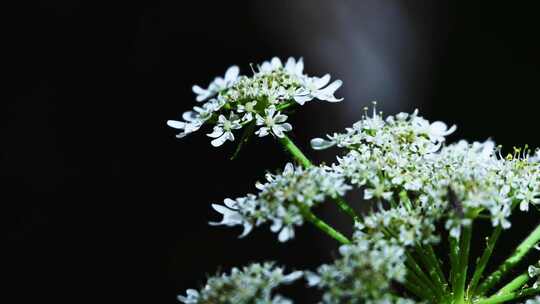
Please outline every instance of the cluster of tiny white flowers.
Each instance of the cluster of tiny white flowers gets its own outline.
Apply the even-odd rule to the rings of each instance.
[[[540,304],[540,296],[535,297],[537,298],[527,300],[526,302],[522,303],[523,304]]]
[[[363,189],[365,199],[394,206],[403,206],[371,217],[376,224],[382,222],[389,223],[394,217],[400,238],[407,238],[409,242],[414,239],[425,242],[434,240],[434,223],[446,217],[446,226],[452,237],[459,237],[462,226],[471,224],[471,219],[486,211],[491,218],[493,226],[510,227],[509,217],[514,206],[519,205],[520,210],[527,211],[530,204],[540,204],[540,163],[529,160],[528,150],[505,158],[497,155],[493,141],[469,143],[463,141],[444,147],[445,137],[455,130],[454,126],[449,128],[442,122],[430,122],[419,116],[416,111],[412,114],[401,113],[395,116],[388,116],[385,120],[374,110],[371,116],[366,115],[344,133],[329,135],[326,139],[316,138],[312,140],[312,146],[316,149],[324,149],[335,145],[348,151],[333,166],[334,170],[346,176],[350,183]]]
[[[288,163],[280,174],[266,174],[266,182],[255,184],[259,192],[234,199],[226,198],[223,204],[212,204],[213,208],[222,215],[221,221],[209,223],[213,225],[244,226],[240,238],[246,235],[255,227],[268,223],[271,231],[278,234],[278,240],[284,242],[294,237],[295,227],[302,225],[310,209],[330,198],[342,197],[354,187],[362,191],[364,199],[372,204],[373,208],[357,222],[352,243],[340,247],[341,257],[332,264],[322,265],[314,272],[304,272],[309,285],[323,290],[322,303],[410,304],[415,302],[392,294],[394,282],[403,283],[406,273],[405,260],[408,247],[438,243],[441,237],[436,228],[438,223],[443,223],[450,237],[459,238],[463,227],[470,225],[475,218],[481,215],[490,219],[493,226],[507,229],[511,226],[510,215],[516,209],[526,212],[533,206],[540,206],[540,153],[530,156],[527,147],[503,158],[501,151],[491,140],[470,143],[463,140],[451,145],[445,145],[446,139],[457,128],[438,121],[431,122],[419,116],[417,110],[411,114],[402,113],[384,118],[374,107],[372,115],[365,114],[362,119],[344,132],[328,135],[326,139],[316,138],[311,141],[313,148],[324,149],[336,146],[344,150],[333,164],[305,168]],[[231,72],[206,90],[198,89],[201,101],[218,93],[215,103],[228,104],[229,115],[220,113],[213,131],[209,136],[213,137],[212,145],[218,146],[227,140],[234,140],[233,130],[239,129],[247,122],[261,127],[254,133],[262,137],[270,134],[280,137],[291,128],[279,110],[292,101],[301,104],[314,98],[333,101],[324,87],[330,79],[302,77],[303,63],[290,59],[284,67],[278,59],[263,63],[252,78],[242,77],[233,81]],[[186,303],[221,303],[218,297],[224,290],[243,299],[252,299],[251,284],[258,290],[264,285],[265,300],[257,303],[289,303],[287,299],[277,296],[271,299],[269,291],[277,285],[267,286],[264,279],[249,284],[242,281],[243,273],[249,273],[251,268],[242,271],[234,270],[232,275],[210,280],[202,291],[188,290],[187,296],[179,298]],[[540,262],[528,268],[529,277],[536,278],[535,289],[540,285]],[[250,287],[244,292],[233,291],[240,281]],[[227,283],[234,274],[238,276],[234,284]],[[539,298],[524,303],[537,303]],[[294,280],[302,274],[293,273]],[[271,268],[259,265],[257,269]]]
[[[181,130],[177,137],[181,138],[200,129],[206,123],[214,125],[213,132],[207,135],[215,139],[210,142],[214,146],[221,146],[226,140],[235,141],[233,130],[240,129],[249,124],[254,124],[260,128],[255,132],[260,138],[270,134],[277,137],[283,137],[284,133],[292,130],[292,126],[286,122],[287,116],[280,112],[295,105],[303,105],[307,102],[316,99],[331,102],[338,102],[343,99],[334,97],[335,92],[342,84],[341,80],[336,80],[330,84],[330,75],[326,74],[322,77],[311,77],[303,73],[304,64],[302,59],[296,60],[291,56],[284,65],[279,58],[275,57],[258,66],[252,77],[239,75],[239,68],[235,66],[230,67],[226,72],[224,77],[216,77],[206,89],[197,85],[193,86],[193,92],[197,95],[196,100],[204,103],[200,106],[196,106],[182,115],[182,121],[172,120],[167,121],[168,126]]]
[[[223,274],[212,277],[208,279],[204,287],[200,290],[188,289],[185,296],[182,295],[178,296],[179,301],[186,304],[247,303],[270,304],[292,304],[292,301],[280,295],[273,295],[272,293],[275,288],[283,284],[289,284],[298,279],[304,274],[300,271],[296,271],[286,275],[283,268],[274,266],[273,262],[261,264],[256,263],[246,266],[241,269],[233,268],[230,274]]]
[[[419,207],[408,208],[404,206],[395,206],[397,207],[386,209],[382,208],[363,217],[362,222],[365,227],[371,231],[383,231],[396,240],[400,244],[404,246],[413,246],[420,243],[425,244],[431,244],[439,242],[440,238],[436,232],[435,219],[438,218],[439,213],[435,214],[431,212],[437,209],[431,209],[427,210],[421,206]]]
[[[224,200],[224,205],[213,204],[213,208],[224,216],[220,222],[213,222],[209,224],[218,225],[235,226],[239,225],[245,227],[240,237],[247,235],[252,228],[268,222],[272,223],[270,227],[271,231],[277,233],[279,241],[284,242],[294,237],[294,226],[299,226],[303,224],[303,208],[310,208],[323,202],[327,199],[342,196],[351,188],[345,181],[341,174],[334,172],[330,167],[318,166],[305,169],[301,167],[295,167],[289,162],[281,174],[266,174],[266,183],[257,183],[256,187],[259,191],[257,195],[252,194],[232,200],[228,198]]]
[[[339,251],[342,256],[332,264],[321,265],[316,272],[305,271],[305,276],[309,286],[314,286],[324,291],[322,303],[361,303],[380,304],[387,303],[406,304],[415,303],[412,300],[401,298],[391,294],[391,282],[404,282],[406,271],[404,263],[405,257],[405,249],[393,240],[387,240],[382,233],[365,234],[361,227],[357,227],[352,244],[340,246]]]
[[[531,278],[536,278],[536,282],[534,283],[533,287],[536,288],[540,287],[540,261],[534,265],[529,266],[528,269],[528,273]]]

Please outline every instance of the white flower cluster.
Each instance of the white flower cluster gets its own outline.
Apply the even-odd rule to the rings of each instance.
[[[527,300],[526,302],[522,303],[523,304],[540,304],[540,296],[535,297],[537,298]]]
[[[391,286],[392,282],[403,282],[406,274],[406,268],[404,264],[405,254],[403,247],[391,240],[386,239],[381,233],[365,234],[360,227],[355,234],[353,243],[341,246],[339,250],[341,257],[332,264],[321,265],[316,272],[304,272],[309,285],[324,290],[322,303],[348,303],[353,304],[357,303],[382,304],[410,304],[415,302],[411,300],[398,297],[392,294]]]
[[[531,278],[536,278],[536,282],[534,283],[533,287],[536,288],[540,287],[540,261],[534,265],[529,266],[528,269],[528,273]]]
[[[222,145],[226,140],[235,141],[233,131],[241,128],[249,124],[254,124],[260,128],[254,133],[260,137],[270,134],[282,138],[284,133],[292,130],[292,126],[286,122],[287,116],[280,112],[295,105],[302,105],[314,99],[332,102],[338,102],[343,99],[334,97],[335,91],[343,85],[340,79],[330,83],[330,75],[326,74],[322,77],[311,77],[303,73],[304,64],[302,59],[296,60],[291,56],[284,65],[279,58],[275,57],[270,61],[263,62],[257,69],[251,77],[239,75],[239,68],[235,66],[230,67],[226,72],[224,78],[220,77],[215,78],[206,89],[193,85],[193,92],[197,95],[196,100],[204,103],[183,114],[182,121],[172,120],[167,121],[168,126],[181,130],[177,137],[181,138],[188,134],[199,130],[205,123],[214,125],[213,131],[208,136],[212,138],[211,144],[216,147]]]
[[[310,208],[325,201],[325,199],[343,196],[351,187],[346,184],[343,177],[328,167],[322,166],[305,169],[301,167],[295,167],[289,162],[281,174],[266,174],[267,183],[257,183],[256,187],[259,191],[257,195],[252,194],[232,200],[228,198],[224,200],[224,205],[214,204],[213,208],[224,216],[220,222],[211,222],[212,225],[243,226],[244,230],[240,237],[247,235],[253,227],[266,223],[271,222],[270,230],[278,234],[279,241],[284,242],[294,237],[294,226],[299,226],[303,224],[303,208]]]
[[[402,206],[371,217],[375,223],[388,222],[393,218],[397,220],[398,232],[403,242],[409,242],[415,239],[419,241],[433,241],[424,239],[434,235],[434,222],[446,217],[446,225],[453,237],[459,237],[462,226],[470,224],[471,219],[483,212],[488,212],[494,226],[510,227],[509,217],[514,206],[519,204],[520,210],[527,211],[530,204],[540,204],[540,164],[528,159],[528,151],[505,158],[496,155],[493,142],[475,143],[470,144],[465,141],[442,147],[446,136],[455,130],[454,126],[449,128],[442,122],[430,122],[417,115],[417,111],[410,115],[403,113],[384,119],[374,110],[372,116],[365,115],[362,120],[356,123],[344,133],[328,136],[327,140],[317,138],[312,140],[312,146],[316,149],[324,149],[335,145],[348,150],[331,168],[347,177],[351,184],[364,189],[364,198],[391,206]],[[405,231],[409,226],[412,230]],[[420,234],[426,237],[419,238]]]
[[[273,263],[256,264],[246,266],[241,269],[233,268],[230,274],[222,274],[209,278],[205,286],[200,290],[188,289],[185,296],[178,296],[179,301],[186,304],[214,304],[218,303],[243,304],[255,303],[260,304],[292,304],[292,301],[279,295],[272,295],[273,290],[280,285],[285,284],[289,284],[298,279],[304,274],[300,271],[296,271],[286,275],[283,268],[274,266]]]
[[[426,206],[417,206],[409,208],[402,205],[387,209],[381,207],[375,212],[370,213],[362,218],[362,223],[371,233],[376,232],[384,232],[397,241],[400,245],[407,246],[414,246],[418,244],[431,244],[438,243],[440,239],[436,232],[435,219],[438,218],[439,212],[435,213],[436,208],[426,208]]]

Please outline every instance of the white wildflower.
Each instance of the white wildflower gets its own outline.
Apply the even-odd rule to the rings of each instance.
[[[303,225],[304,220],[300,205],[304,208],[310,208],[323,202],[328,199],[343,195],[352,188],[345,181],[342,175],[325,166],[307,168],[295,167],[289,162],[281,174],[266,174],[267,183],[257,183],[256,187],[259,191],[257,195],[249,194],[236,200],[226,199],[224,205],[213,205],[214,209],[223,215],[223,220],[212,225],[239,226],[244,226],[243,236],[250,232],[252,227],[261,225],[265,223],[271,223],[270,230],[278,235],[278,241],[283,242],[293,239],[295,234],[294,227]]]
[[[249,122],[249,121],[253,120],[254,116],[257,112],[255,108],[257,102],[255,99],[254,101],[248,102],[244,105],[238,105],[237,112],[240,113],[244,113],[242,120],[243,121]]]
[[[316,98],[323,101],[336,102],[342,101],[344,98],[336,98],[334,95],[337,90],[342,86],[342,80],[336,80],[328,85],[331,77],[328,73],[321,78],[317,77],[304,77],[300,79],[301,83],[301,87],[297,91],[294,97],[294,100],[301,105]]]
[[[232,86],[238,78],[239,74],[239,70],[238,66],[232,66],[227,69],[224,78],[220,77],[217,77],[212,81],[207,89],[204,89],[197,85],[194,85],[192,88],[193,92],[197,95],[196,99],[199,103],[209,98],[214,96],[221,91],[226,89]]]
[[[270,108],[265,109],[265,116],[263,117],[257,113],[256,118],[256,124],[259,126],[263,126],[255,132],[259,137],[263,137],[271,133],[280,138],[284,136],[284,132],[292,131],[292,127],[289,123],[285,123],[287,116],[282,114],[278,111],[276,113],[276,108],[273,106],[268,107]]]
[[[234,135],[232,132],[233,130],[241,128],[240,120],[236,118],[236,117],[232,112],[228,120],[223,114],[219,116],[217,125],[213,127],[213,132],[206,135],[215,139],[211,140],[211,144],[215,147],[221,146],[226,140],[234,141]]]

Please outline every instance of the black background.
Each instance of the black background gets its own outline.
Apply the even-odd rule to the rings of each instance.
[[[264,2],[220,1],[161,1],[145,2],[45,1],[20,3],[4,10],[8,20],[3,44],[8,97],[0,104],[0,167],[3,222],[8,224],[1,251],[9,253],[2,271],[9,283],[6,303],[56,302],[144,303],[176,303],[176,295],[203,283],[206,275],[251,261],[277,260],[291,268],[312,267],[333,257],[335,245],[307,226],[299,230],[295,241],[280,245],[266,228],[257,230],[245,239],[237,240],[238,230],[206,225],[219,217],[210,210],[210,204],[254,190],[253,182],[263,177],[264,170],[281,168],[288,159],[270,138],[252,141],[236,161],[229,161],[235,145],[214,149],[202,131],[179,142],[164,122],[176,118],[195,103],[190,89],[193,83],[205,84],[235,62],[246,72],[250,64],[274,57],[304,56],[309,74],[333,73],[332,67],[309,55],[311,32],[301,37],[302,45],[279,39],[289,30],[304,25],[301,14],[292,25],[272,16],[277,4],[265,9]],[[455,123],[460,127],[452,139],[482,140],[491,137],[508,148],[524,145],[539,146],[537,104],[539,100],[540,52],[537,10],[533,6],[482,4],[463,1],[427,6],[428,1],[403,5],[418,28],[429,32],[429,65],[421,80],[412,78],[412,91],[421,91],[424,100],[404,100],[397,108],[408,112],[418,106],[427,118]],[[340,119],[340,104],[316,103],[301,110],[293,119],[294,137],[306,151],[308,139],[320,135],[329,126],[333,132],[354,122]],[[529,218],[514,221],[514,229],[503,237],[500,259],[535,222]],[[330,210],[320,211],[342,228],[347,222]],[[313,301],[301,292],[286,291],[301,302]],[[339,51],[325,55],[335,61],[348,61]],[[346,86],[361,83],[364,79],[344,79]],[[370,103],[347,95],[346,102]],[[482,244],[481,235],[477,235],[476,248]],[[319,161],[325,157],[310,152]],[[326,27],[324,17],[319,26]],[[423,53],[415,57],[422,62]]]

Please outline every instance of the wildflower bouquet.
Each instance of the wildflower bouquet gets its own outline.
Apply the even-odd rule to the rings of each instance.
[[[311,146],[316,150],[334,148],[337,152],[335,162],[329,165],[312,163],[287,135],[294,128],[286,121],[291,110],[315,101],[339,102],[343,99],[333,96],[343,83],[339,80],[331,81],[330,75],[315,77],[305,75],[303,60],[288,59],[284,65],[278,57],[254,67],[252,76],[239,76],[239,67],[233,66],[227,70],[224,77],[218,77],[206,88],[192,87],[199,105],[182,115],[183,120],[169,120],[168,125],[179,130],[179,139],[206,126],[214,127],[208,135],[214,147],[236,139],[235,133],[242,131],[236,152],[250,136],[262,137],[270,136],[290,154],[292,160],[277,174],[266,173],[264,182],[255,183],[256,192],[237,198],[226,198],[223,203],[211,205],[223,217],[210,225],[241,226],[243,238],[254,228],[267,225],[281,243],[295,237],[295,230],[307,222],[338,242],[340,256],[331,264],[322,265],[316,269],[290,272],[272,262],[250,265],[211,277],[200,290],[190,289],[178,299],[184,303],[293,303],[274,291],[279,286],[304,278],[307,287],[322,290],[322,303],[465,303],[492,304],[522,301],[527,304],[540,303],[540,262],[529,266],[520,264],[527,255],[538,254],[533,250],[540,240],[540,224],[525,238],[508,258],[491,273],[485,271],[501,233],[511,228],[510,216],[514,212],[528,212],[532,217],[540,203],[540,155],[525,148],[505,157],[491,140],[470,143],[463,140],[446,146],[444,138],[457,128],[439,121],[430,122],[419,115],[417,111],[384,117],[373,104],[372,110],[365,109],[361,119],[343,132],[312,139]],[[352,236],[344,235],[316,215],[317,205],[334,204],[351,218],[354,231]],[[493,228],[482,251],[477,255],[469,252],[475,222],[480,220],[489,220]],[[344,195],[354,190],[363,192],[364,204],[370,204],[370,211],[359,215],[353,207],[360,202],[346,202]],[[437,253],[445,244],[449,252],[443,256]],[[521,273],[514,271],[519,265],[525,270]]]

